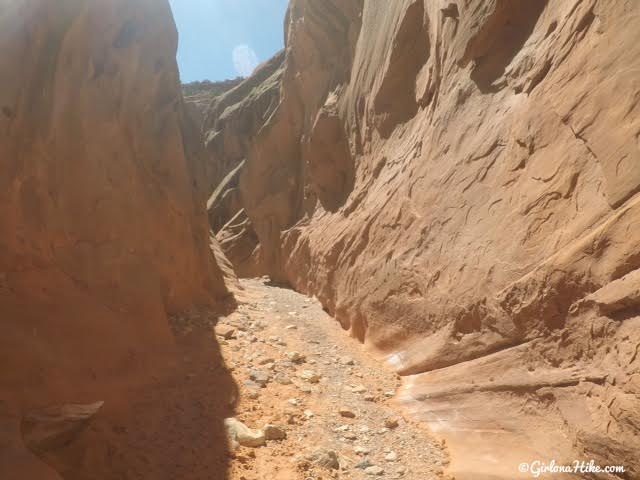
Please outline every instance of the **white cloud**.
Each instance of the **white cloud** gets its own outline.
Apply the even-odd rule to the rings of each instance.
[[[259,64],[257,54],[252,48],[247,45],[238,45],[233,49],[232,56],[233,62],[236,70],[240,76],[245,77],[250,76],[258,65]]]

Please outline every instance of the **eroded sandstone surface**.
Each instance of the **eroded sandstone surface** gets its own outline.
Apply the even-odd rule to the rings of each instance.
[[[75,478],[132,478],[133,472],[146,470],[149,478],[193,478],[212,465],[224,472],[225,448],[215,434],[223,436],[222,413],[217,424],[216,404],[227,404],[224,394],[232,388],[229,374],[218,371],[210,374],[209,392],[194,393],[185,379],[187,365],[169,327],[168,317],[188,309],[218,308],[229,294],[221,270],[210,249],[201,142],[197,129],[185,114],[175,57],[177,37],[168,2],[151,0],[79,1],[0,1],[0,331],[0,477],[6,479]],[[42,408],[62,408],[66,405],[90,405],[96,402],[103,406],[94,418],[73,430],[73,437],[84,435],[77,448],[65,447],[71,437],[55,433],[56,442],[30,441],[33,431],[51,431],[50,426],[29,423]],[[159,419],[176,416],[179,410],[186,417],[175,421],[186,435],[196,425],[209,423],[208,431],[195,443],[191,454],[201,462],[182,461],[174,433]],[[199,410],[193,399],[211,397],[211,391],[219,392],[207,407]],[[203,351],[216,367],[215,346],[207,345]],[[38,462],[27,446],[44,458],[55,471]],[[153,445],[139,437],[145,430],[155,437]],[[180,397],[174,384],[191,396],[188,403]]]
[[[640,420],[640,325],[638,295],[640,192],[640,51],[636,40],[640,25],[640,3],[621,0],[470,0],[460,1],[292,0],[285,25],[286,51],[271,64],[217,100],[205,123],[210,163],[215,164],[209,209],[211,223],[238,272],[244,275],[265,274],[315,296],[356,337],[382,354],[406,379],[398,401],[449,442],[455,478],[517,478],[517,462],[538,459],[594,458],[602,465],[626,465],[629,479],[640,474],[638,428]]]

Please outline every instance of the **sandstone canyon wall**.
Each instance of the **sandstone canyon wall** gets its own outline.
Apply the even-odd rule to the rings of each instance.
[[[167,316],[195,307],[216,307],[229,296],[222,272],[210,250],[204,179],[207,175],[199,133],[185,113],[176,62],[177,35],[167,0],[61,0],[0,1],[0,9],[0,314],[0,478],[59,478],[24,452],[18,431],[20,420],[29,410],[53,404],[90,403],[98,400],[129,401],[122,384],[140,385],[166,370],[174,344]],[[101,476],[98,464],[107,460],[88,456],[80,462],[97,478],[115,478],[113,469]],[[64,478],[89,478],[68,473]],[[124,435],[115,445],[124,447]]]
[[[640,476],[640,355],[639,250],[640,212],[640,51],[636,38],[640,27],[640,3],[622,0],[402,0],[386,2],[374,0],[292,0],[285,25],[286,50],[269,71],[261,71],[216,101],[206,121],[209,159],[220,170],[209,205],[211,223],[239,272],[246,275],[265,273],[306,293],[315,295],[351,334],[378,350],[406,380],[398,401],[448,441],[457,478],[516,478],[517,460],[595,458],[603,465],[622,464],[628,468],[627,479]]]

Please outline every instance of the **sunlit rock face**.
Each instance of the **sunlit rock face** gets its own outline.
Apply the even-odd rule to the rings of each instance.
[[[167,1],[145,0],[79,0],[0,1],[0,171],[0,364],[0,478],[45,478],[42,465],[34,467],[21,442],[10,436],[19,431],[21,413],[41,406],[102,401],[125,398],[119,385],[146,381],[168,367],[160,358],[174,348],[167,315],[195,306],[213,306],[228,295],[221,272],[211,252],[206,212],[199,132],[190,130],[184,112],[175,57],[177,36]],[[10,475],[4,462],[8,459],[27,469]]]
[[[419,418],[425,419],[447,439],[454,453],[453,472],[476,479],[479,471],[502,478],[517,478],[517,459],[592,457],[604,464],[624,464],[638,475],[638,421],[640,319],[635,270],[640,267],[638,240],[640,174],[639,55],[640,4],[619,0],[524,1],[336,0],[323,2],[292,0],[287,18],[285,58],[279,78],[262,79],[244,98],[234,97],[224,112],[209,113],[210,135],[226,139],[212,159],[229,163],[224,172],[234,172],[233,198],[223,215],[236,221],[217,227],[229,251],[245,239],[236,226],[250,224],[256,247],[249,253],[246,241],[238,265],[247,273],[264,272],[318,298],[354,336],[380,351],[407,380],[399,399]],[[269,85],[270,102],[255,93]],[[258,122],[238,122],[254,112]]]

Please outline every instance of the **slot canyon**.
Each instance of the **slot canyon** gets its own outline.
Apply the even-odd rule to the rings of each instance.
[[[637,0],[290,0],[284,23],[284,49],[243,78],[214,84],[182,85],[176,57],[178,35],[169,0],[0,0],[0,480],[266,480],[393,479],[504,480],[534,478],[640,479],[640,9]],[[615,469],[536,470],[540,466],[567,466],[578,462]]]

